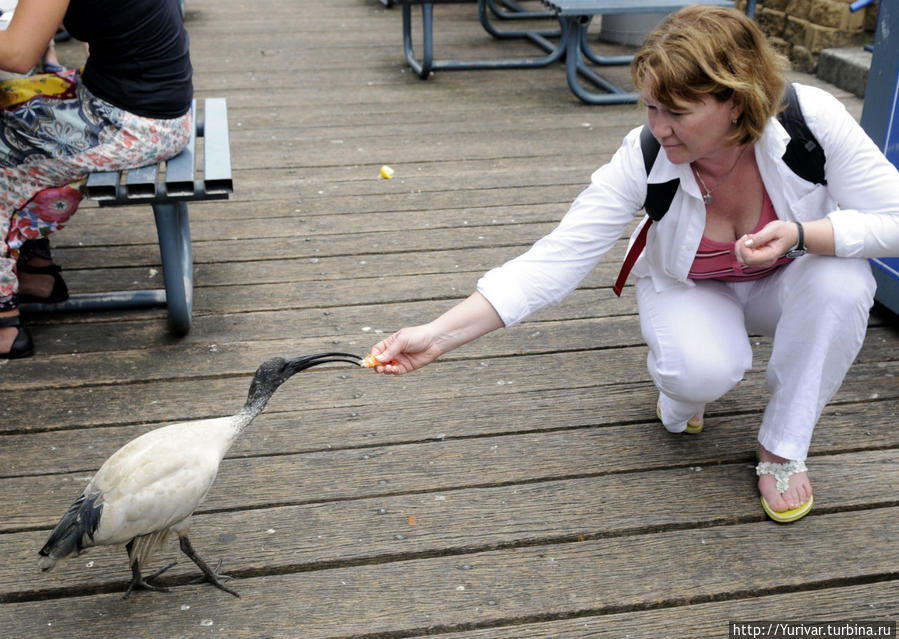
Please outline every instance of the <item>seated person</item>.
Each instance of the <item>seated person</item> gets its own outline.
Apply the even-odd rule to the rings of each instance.
[[[92,171],[121,169],[155,163],[178,153],[188,143],[193,125],[190,107],[193,92],[188,40],[178,0],[19,0],[7,29],[0,31],[0,70],[25,74],[39,62],[60,24],[75,38],[87,43],[90,53],[82,70],[6,82],[43,82],[53,90],[44,92],[14,91],[1,92],[8,102],[0,109],[0,328],[0,358],[25,358],[34,352],[33,340],[21,322],[18,309],[21,299],[55,302],[66,298],[67,289],[49,251],[48,234],[60,228],[76,209],[81,195],[76,185]]]

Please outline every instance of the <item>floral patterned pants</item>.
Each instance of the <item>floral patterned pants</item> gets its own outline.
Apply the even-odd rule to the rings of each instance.
[[[86,176],[93,171],[118,170],[156,163],[177,154],[189,140],[193,124],[190,112],[176,119],[155,119],[136,116],[95,97],[82,85],[77,71],[51,74],[0,83],[0,311],[18,307],[18,282],[15,265],[24,241],[43,238],[62,227],[76,210],[82,196],[81,187]],[[24,91],[22,82],[31,82]]]

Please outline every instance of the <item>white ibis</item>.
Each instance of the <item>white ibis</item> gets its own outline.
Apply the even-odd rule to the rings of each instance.
[[[153,430],[130,441],[106,460],[56,526],[42,549],[39,564],[43,571],[49,571],[61,560],[77,555],[83,550],[95,545],[125,544],[133,577],[124,597],[128,597],[135,587],[162,592],[169,589],[152,585],[147,582],[175,564],[170,564],[145,578],[141,574],[153,551],[164,542],[171,530],[179,536],[181,550],[203,571],[205,580],[236,596],[240,596],[221,582],[230,578],[217,574],[222,562],[213,571],[195,552],[187,536],[191,515],[203,500],[214,482],[221,460],[235,441],[262,411],[277,388],[294,374],[311,367],[330,362],[358,363],[359,357],[348,353],[328,352],[290,359],[274,358],[263,363],[255,372],[244,407],[233,416],[177,423]]]

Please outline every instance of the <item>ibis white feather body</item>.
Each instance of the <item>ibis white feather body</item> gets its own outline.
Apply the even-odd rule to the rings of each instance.
[[[138,536],[173,528],[177,532],[188,527],[190,516],[205,498],[216,478],[220,462],[239,434],[236,416],[174,424],[148,432],[123,446],[104,463],[90,482],[84,493],[99,496],[98,503],[103,505],[103,514],[93,540],[93,544],[108,544],[125,543]]]

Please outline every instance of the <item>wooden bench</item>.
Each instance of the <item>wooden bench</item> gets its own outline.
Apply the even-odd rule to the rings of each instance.
[[[117,172],[99,172],[90,175],[87,180],[85,197],[97,200],[101,207],[148,204],[152,206],[156,224],[165,289],[135,290],[80,294],[72,294],[67,301],[57,304],[23,304],[24,311],[72,311],[167,306],[169,326],[172,333],[179,336],[188,334],[192,321],[193,281],[193,263],[187,204],[194,201],[227,199],[233,190],[226,100],[222,98],[206,98],[201,115],[195,100],[192,107],[195,122],[194,133],[186,147],[176,156],[159,164]],[[198,136],[203,138],[202,149],[197,143]],[[202,169],[201,177],[197,175],[200,165]]]

